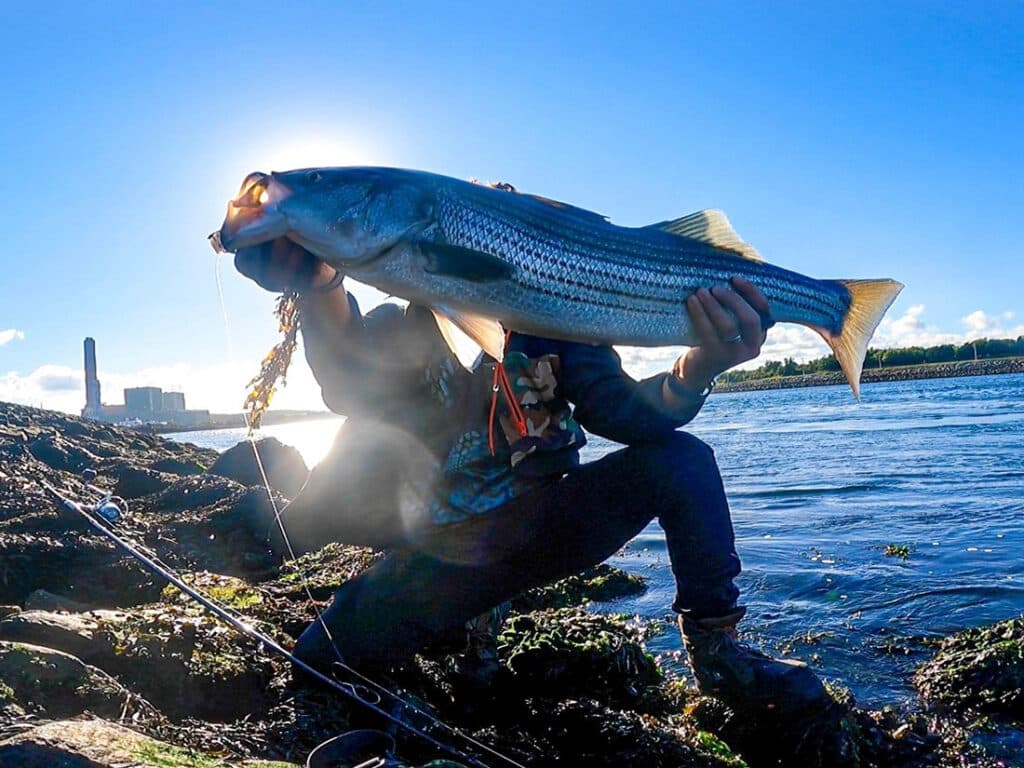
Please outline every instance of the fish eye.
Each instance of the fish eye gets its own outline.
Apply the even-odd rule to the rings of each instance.
[[[313,182],[317,182],[321,180],[322,174],[318,171],[314,170],[307,173],[307,177],[308,181]]]

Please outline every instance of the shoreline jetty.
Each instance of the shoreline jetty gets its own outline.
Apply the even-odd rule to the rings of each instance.
[[[927,379],[1024,373],[1024,358],[1000,358],[972,361],[963,361],[877,368],[866,368],[862,371],[861,383],[889,382]],[[767,390],[838,385],[847,383],[841,372],[823,372],[819,373],[782,376],[733,382],[723,381],[717,385],[716,390],[722,392],[763,391]]]
[[[122,496],[127,508],[115,527],[127,537],[147,547],[194,587],[243,613],[286,648],[315,615],[294,566],[275,554],[274,542],[254,532],[271,511],[267,491],[253,480],[242,458],[249,450],[223,454],[142,432],[0,402],[0,766],[35,768],[54,765],[153,768],[300,768],[316,745],[347,730],[383,726],[346,700],[293,680],[288,664],[219,622],[79,520],[63,515],[43,489],[44,482],[81,501],[95,500],[96,488]],[[830,685],[833,702],[826,709],[783,721],[769,713],[734,712],[699,694],[646,651],[646,639],[672,630],[670,621],[644,621],[598,610],[600,602],[644,590],[643,578],[604,565],[516,598],[499,638],[500,673],[486,689],[459,672],[464,639],[431,647],[404,664],[381,672],[376,679],[523,766],[577,765],[682,768],[924,768],[995,768],[971,728],[988,733],[1001,718],[1021,720],[1019,685],[1024,676],[1024,625],[1019,620],[963,633],[945,641],[916,674],[919,691],[944,707],[933,712],[924,698],[901,710],[865,711],[839,685]],[[322,608],[340,583],[381,557],[370,549],[330,544],[299,559],[314,600]],[[280,502],[300,483],[306,470],[291,448],[267,439],[260,448]],[[397,753],[409,768],[448,765],[425,745],[399,730]],[[480,760],[493,768],[509,765],[483,753]]]

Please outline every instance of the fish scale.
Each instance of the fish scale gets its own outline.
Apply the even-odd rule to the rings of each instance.
[[[596,303],[595,296],[605,297],[599,305],[635,313],[639,302],[643,311],[663,318],[679,316],[681,328],[669,329],[662,324],[644,329],[646,334],[658,333],[671,339],[663,343],[693,343],[696,339],[682,306],[685,297],[697,289],[727,283],[731,276],[743,276],[759,285],[776,307],[776,315],[794,321],[826,323],[847,308],[842,291],[817,288],[797,282],[784,283],[765,275],[765,266],[750,262],[729,264],[729,268],[712,270],[679,245],[671,268],[642,269],[633,253],[643,252],[642,239],[661,240],[660,233],[631,228],[633,239],[597,238],[577,227],[567,226],[558,240],[541,236],[544,230],[517,211],[509,211],[500,205],[476,206],[474,200],[442,196],[438,220],[443,234],[449,242],[489,253],[498,253],[521,270],[513,279],[526,290],[562,286],[555,294],[571,303],[586,305]],[[608,302],[608,295],[623,296],[631,301]]]
[[[502,356],[504,329],[590,343],[656,346],[698,343],[684,300],[699,288],[725,284],[733,277],[744,277],[770,300],[774,320],[810,326],[831,346],[856,395],[868,341],[902,286],[894,280],[819,280],[766,263],[733,231],[721,211],[703,211],[674,220],[636,228],[616,226],[601,215],[548,199],[419,171],[385,168],[325,168],[250,175],[229,208],[218,238],[226,250],[235,250],[284,236],[356,279],[381,290],[432,307],[444,333],[447,322],[456,324],[496,358]]]

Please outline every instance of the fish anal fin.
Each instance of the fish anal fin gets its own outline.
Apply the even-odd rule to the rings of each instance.
[[[879,280],[838,280],[850,293],[851,303],[838,334],[817,327],[813,327],[825,340],[832,350],[856,398],[860,400],[859,389],[860,377],[869,342],[882,318],[904,286],[895,280],[883,279]]]
[[[474,282],[485,282],[508,279],[513,275],[514,267],[502,259],[491,254],[457,245],[426,241],[420,241],[418,245],[427,258],[426,272],[434,273]]]
[[[744,258],[754,261],[762,261],[762,258],[755,248],[742,240],[732,227],[723,211],[713,209],[699,211],[673,220],[652,224],[647,228],[658,229],[679,236],[695,239],[721,249],[730,251]]]
[[[445,307],[438,307],[431,310],[442,336],[449,348],[465,368],[471,369],[475,366],[481,350],[500,362],[503,358],[505,339],[505,331],[498,321],[470,313],[462,312]]]

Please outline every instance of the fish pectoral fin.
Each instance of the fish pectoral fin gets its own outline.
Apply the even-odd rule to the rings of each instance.
[[[720,210],[708,209],[689,214],[674,220],[659,222],[648,226],[649,229],[656,229],[680,236],[695,239],[721,249],[731,251],[744,258],[755,261],[763,260],[755,248],[742,240],[732,227],[724,213]]]
[[[498,361],[502,361],[505,343],[505,331],[497,320],[445,307],[439,307],[431,309],[441,334],[449,348],[465,368],[472,370],[478,362],[480,349]]]
[[[427,241],[419,241],[418,245],[427,258],[426,271],[432,274],[444,275],[475,282],[487,282],[511,278],[515,269],[512,265],[494,255],[461,246]]]

